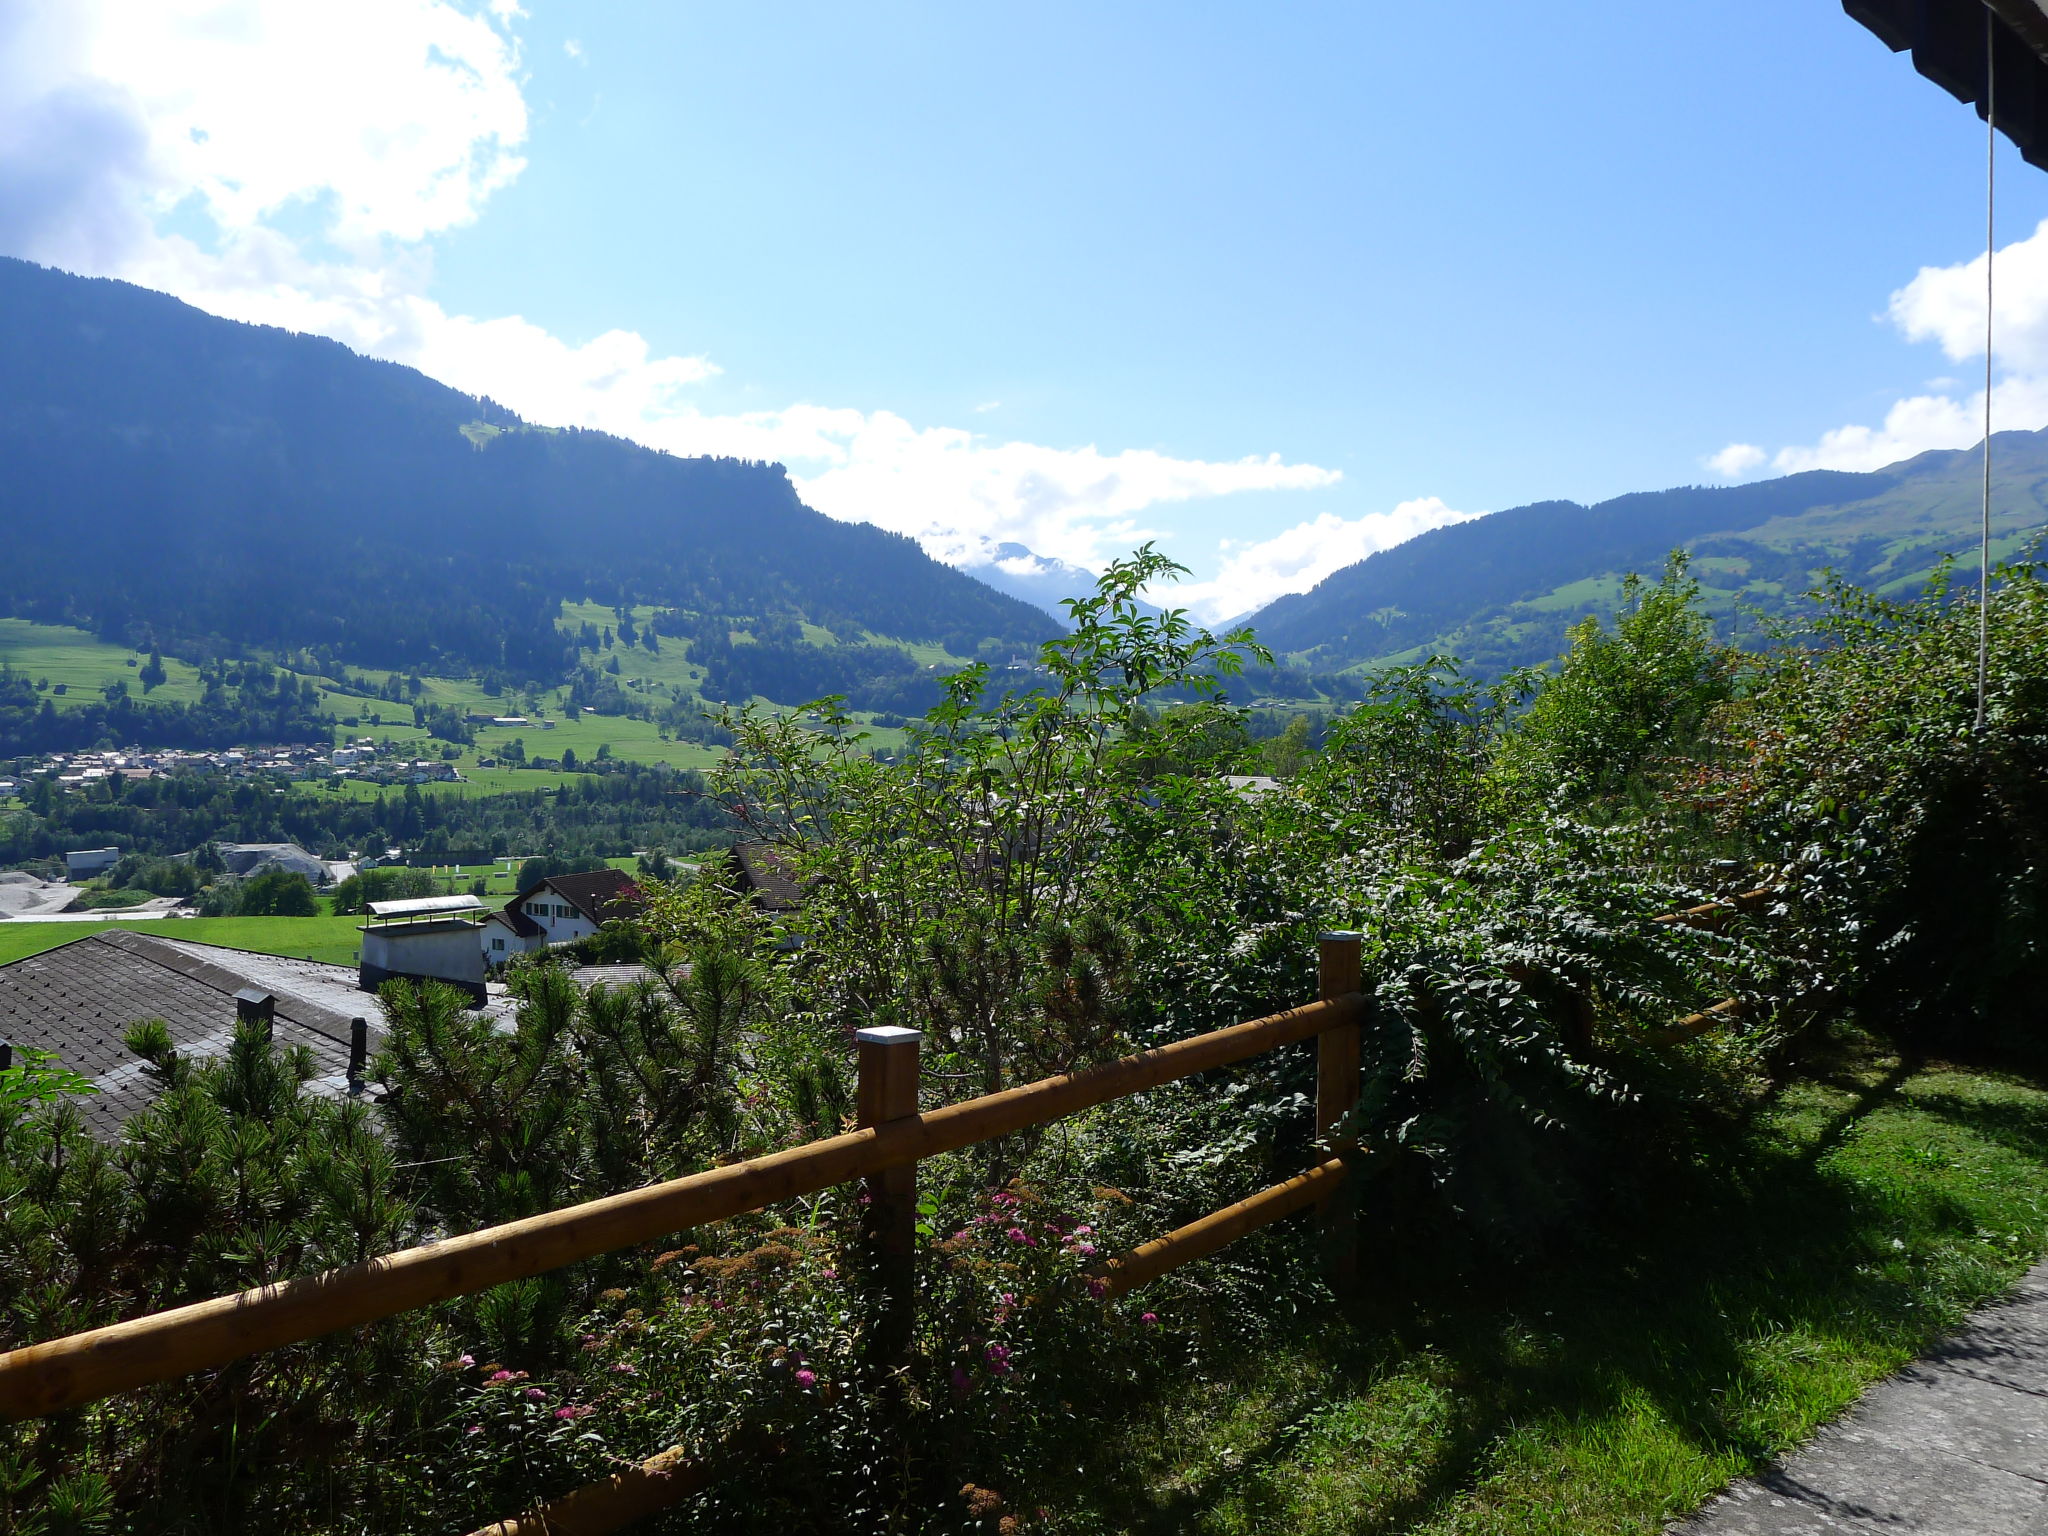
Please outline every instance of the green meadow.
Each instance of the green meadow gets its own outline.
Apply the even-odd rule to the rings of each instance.
[[[103,689],[124,678],[135,697],[145,697],[137,674],[147,655],[97,640],[89,632],[69,626],[39,624],[20,618],[0,618],[0,660],[40,685],[46,681],[52,686],[46,696],[61,710],[103,701]],[[145,696],[149,702],[195,703],[203,696],[196,667],[167,655],[163,659],[167,680]],[[54,689],[61,684],[66,690],[60,696]]]
[[[360,943],[359,924],[365,920],[356,916],[337,917],[330,914],[311,917],[239,917],[108,921],[104,923],[0,921],[0,964],[5,964],[88,937],[103,926],[116,926],[140,932],[254,952],[346,965],[356,964]]]

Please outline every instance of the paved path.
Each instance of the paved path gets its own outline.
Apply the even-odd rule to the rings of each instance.
[[[1976,1314],[1964,1330],[1908,1369],[1870,1389],[1850,1413],[1763,1475],[1737,1483],[1694,1517],[1669,1528],[1673,1536],[1817,1536],[1838,1532],[1935,1533],[1939,1536],[2048,1536],[2048,1260],[2035,1267],[2012,1296]]]

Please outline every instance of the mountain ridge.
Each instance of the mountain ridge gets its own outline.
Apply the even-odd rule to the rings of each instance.
[[[1981,445],[1965,450],[1932,450],[1872,471],[1815,470],[1736,486],[1689,486],[1630,493],[1588,506],[1560,499],[1532,503],[1430,531],[1333,573],[1309,591],[1277,598],[1249,618],[1263,643],[1318,666],[1352,668],[1457,653],[1485,670],[1550,659],[1560,651],[1568,625],[1587,614],[1610,611],[1623,574],[1654,575],[1675,548],[1688,551],[1708,609],[1735,632],[1749,609],[1789,614],[1824,568],[1876,589],[1899,592],[1923,579],[1946,552],[1974,573]],[[1994,439],[1994,559],[2011,557],[2048,522],[2048,431],[1999,433]]]
[[[697,615],[785,616],[848,634],[943,645],[955,654],[1032,645],[1058,631],[1043,612],[928,557],[913,541],[869,525],[839,522],[804,505],[780,465],[670,455],[591,430],[538,428],[499,405],[323,338],[221,319],[152,290],[0,258],[0,507],[14,532],[0,578],[0,611],[201,656],[232,647],[333,654],[353,664],[489,672],[552,680],[576,663],[555,624],[564,600],[654,604]]]

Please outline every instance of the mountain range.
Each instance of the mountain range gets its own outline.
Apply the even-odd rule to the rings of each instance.
[[[1481,673],[1551,659],[1564,649],[1567,628],[1587,615],[1612,613],[1625,574],[1657,575],[1670,551],[1684,549],[1724,637],[1753,633],[1757,617],[1791,614],[1828,568],[1860,586],[1895,595],[1920,587],[1944,555],[1957,555],[1958,579],[1976,580],[1982,465],[1981,448],[1928,452],[1872,472],[1813,471],[1731,487],[1688,487],[1627,495],[1589,506],[1567,501],[1541,501],[1429,532],[1333,573],[1309,592],[1278,598],[1249,620],[1264,643],[1316,670],[1351,669],[1442,654],[1460,656]],[[1998,433],[1993,439],[1993,560],[2021,555],[2048,525],[2048,431]]]
[[[187,657],[260,654],[301,658],[309,672],[375,667],[555,684],[580,667],[578,641],[561,622],[565,601],[656,611],[651,628],[684,641],[719,697],[871,693],[906,708],[936,646],[952,656],[1025,656],[1059,629],[1060,601],[1092,589],[1092,571],[992,542],[967,573],[929,558],[913,540],[807,508],[780,465],[671,456],[602,433],[537,427],[498,404],[317,337],[219,319],[157,292],[0,258],[0,522],[7,530],[0,613],[82,626],[112,641]],[[1796,607],[1823,567],[1881,591],[1913,588],[1951,551],[1973,571],[1980,468],[1976,450],[1928,453],[1869,473],[1816,471],[1731,487],[1683,487],[1598,502],[1540,501],[1426,533],[1266,606],[1249,622],[1287,665],[1246,679],[1251,689],[1285,697],[1342,696],[1356,688],[1338,675],[1441,652],[1488,671],[1556,656],[1579,617],[1611,611],[1626,573],[1655,574],[1671,550],[1685,548],[1724,634]],[[2048,432],[1999,434],[1994,440],[1996,554],[2016,555],[2048,524]]]
[[[679,616],[820,625],[840,637],[938,644],[954,655],[1029,649],[1058,630],[1045,612],[929,558],[913,541],[869,525],[835,521],[803,505],[781,466],[729,459],[673,457],[599,432],[537,428],[495,402],[454,391],[409,368],[363,357],[328,339],[220,319],[150,290],[0,258],[0,524],[8,529],[6,562],[0,562],[0,612],[84,626],[107,638],[195,657],[251,649],[386,667],[557,681],[577,658],[557,622],[565,599],[656,606]]]

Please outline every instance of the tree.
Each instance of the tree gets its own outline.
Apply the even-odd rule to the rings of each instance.
[[[310,881],[302,874],[274,866],[240,884],[237,906],[238,915],[255,916],[309,917],[318,915],[319,909]]]
[[[160,649],[153,645],[149,653],[148,659],[138,672],[138,679],[142,684],[145,695],[167,680],[167,673],[163,665]]]
[[[1238,674],[1246,656],[1272,660],[1245,630],[1217,638],[1177,609],[1154,615],[1140,606],[1140,591],[1185,569],[1148,546],[1104,572],[1093,595],[1066,602],[1074,632],[1044,645],[1039,657],[1050,684],[995,694],[989,664],[975,663],[943,681],[944,699],[908,729],[903,753],[886,765],[869,755],[869,735],[833,696],[793,714],[724,710],[736,746],[717,778],[730,811],[808,884],[803,957],[831,986],[820,1005],[845,1025],[915,1021],[981,1090],[994,1093],[1014,1077],[1057,1073],[1104,1050],[1117,1038],[1116,1000],[1131,957],[1123,936],[1103,920],[1101,870],[1128,819],[1149,817],[1160,762],[1212,781],[1229,762],[1207,756],[1212,743],[1233,754],[1243,739],[1218,678]],[[1160,692],[1193,699],[1134,736],[1148,697]]]

